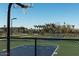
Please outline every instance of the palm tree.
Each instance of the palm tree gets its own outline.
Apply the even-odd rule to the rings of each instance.
[[[73,30],[75,26],[76,25],[72,25]]]
[[[37,28],[37,25],[34,25],[35,28]]]

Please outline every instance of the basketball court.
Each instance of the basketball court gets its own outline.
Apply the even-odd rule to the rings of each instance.
[[[23,45],[25,46],[21,46],[14,48],[13,47],[10,51],[10,55],[13,56],[35,56],[35,46],[29,45]],[[39,56],[49,56],[54,55],[54,54],[58,47],[56,46],[37,46],[36,49],[36,55]],[[2,51],[1,53],[0,51],[0,56],[6,56],[6,54],[7,56],[6,51]]]

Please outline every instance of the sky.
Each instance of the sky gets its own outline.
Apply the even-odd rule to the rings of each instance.
[[[12,7],[15,6],[17,5],[15,4],[12,6],[11,14],[11,19],[14,18],[18,18],[12,21],[12,25],[15,27],[16,26],[17,27],[21,26],[29,28],[33,27],[35,25],[43,25],[47,23],[51,23],[62,24],[65,22],[67,24],[75,25],[75,28],[79,28],[79,4],[77,3],[73,4],[75,3],[70,4],[64,3],[37,3],[33,4],[32,8],[29,8],[25,9],[26,13],[25,15],[24,13],[24,9],[23,9],[19,7],[14,7],[16,8]],[[0,3],[0,27],[2,27],[7,24],[7,16],[8,4],[6,3]]]

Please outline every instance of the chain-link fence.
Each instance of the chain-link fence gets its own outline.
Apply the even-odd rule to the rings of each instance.
[[[78,52],[79,48],[79,40],[78,39],[76,40],[77,39],[73,40],[67,39],[68,40],[60,39],[53,39],[55,40],[51,39],[46,39],[42,38],[44,39],[36,39],[36,46],[35,43],[35,39],[11,39],[10,44],[11,42],[10,47],[10,55],[17,56],[35,56],[35,52],[36,54],[36,56],[79,56],[79,50]],[[7,47],[6,42],[7,42],[6,39],[1,39],[0,42],[0,55],[3,56],[7,55],[6,50]]]

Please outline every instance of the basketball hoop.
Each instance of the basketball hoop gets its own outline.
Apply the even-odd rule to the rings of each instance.
[[[29,7],[30,8],[34,7],[33,6],[33,4],[31,3],[21,3],[24,5]],[[15,8],[21,8],[21,7],[15,4],[14,3],[13,8],[17,9]],[[27,14],[27,12],[26,8],[22,8],[23,10],[23,14]]]
[[[28,4],[29,8],[32,8],[33,4],[31,3],[23,3],[23,5],[27,6]],[[27,12],[26,8],[23,8],[23,13],[26,14],[27,14]]]

